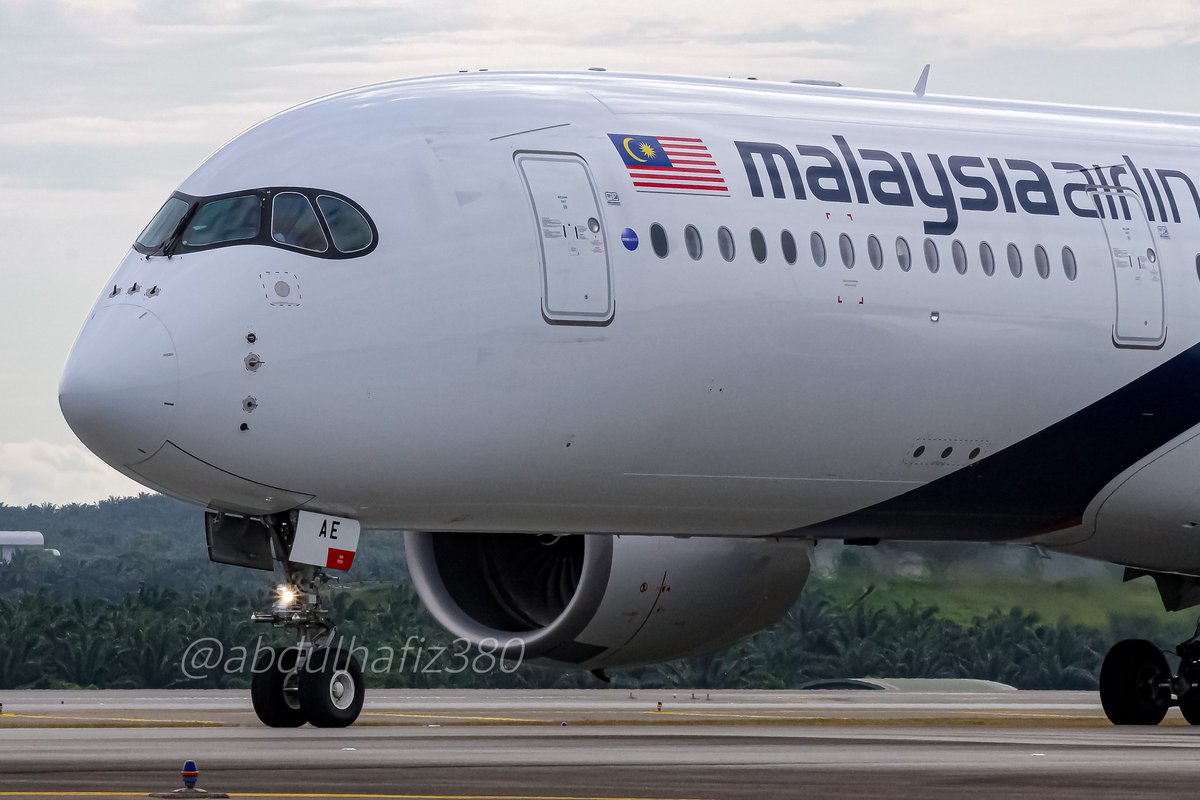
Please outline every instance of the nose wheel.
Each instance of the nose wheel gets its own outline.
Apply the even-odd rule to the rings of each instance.
[[[265,648],[256,658],[251,685],[251,698],[256,715],[266,726],[281,728],[302,726],[306,722],[321,728],[346,727],[355,722],[361,712],[365,695],[362,667],[352,652],[337,645],[336,628],[321,601],[320,589],[330,578],[319,568],[277,559],[287,581],[276,588],[275,601],[270,611],[252,613],[251,620],[294,631],[297,644],[286,648]],[[286,552],[278,530],[274,530],[276,553]]]
[[[321,648],[311,653],[305,669],[299,673],[298,689],[300,703],[308,720],[314,727],[329,728],[344,727],[353,723],[360,714],[364,698],[364,685],[361,667],[351,653],[341,648]]]
[[[308,721],[299,696],[298,651],[294,648],[277,648],[271,647],[261,652],[254,666],[251,687],[251,696],[253,707],[260,721],[270,727],[284,728],[301,726]]]
[[[310,722],[314,727],[327,728],[346,727],[355,722],[362,709],[365,689],[361,666],[353,655],[345,649],[325,647],[311,649],[302,665],[296,647],[264,649],[257,660],[251,686],[251,698],[256,715],[266,726],[278,728],[295,728]]]

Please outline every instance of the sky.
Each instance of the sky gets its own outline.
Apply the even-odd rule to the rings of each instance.
[[[911,90],[924,63],[933,63],[928,93],[1200,112],[1200,0],[1158,0],[1140,5],[1123,0],[821,0],[656,0],[646,3],[548,2],[544,0],[457,0],[451,3],[312,0],[145,2],[138,0],[0,0],[0,326],[4,347],[0,370],[0,502],[9,504],[89,502],[142,490],[85,451],[62,420],[57,403],[58,376],[83,318],[131,242],[167,196],[207,155],[245,128],[286,107],[339,89],[386,80],[469,69],[581,69],[593,66],[645,72],[773,79],[818,78],[868,88]]]

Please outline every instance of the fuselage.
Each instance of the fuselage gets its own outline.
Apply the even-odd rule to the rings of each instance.
[[[348,198],[370,218],[375,239],[368,253],[339,259],[253,243],[157,254],[132,251],[109,280],[77,343],[62,384],[64,410],[83,441],[122,472],[152,488],[208,506],[253,515],[301,506],[359,519],[366,526],[418,530],[1044,541],[1093,557],[1182,572],[1200,568],[1186,523],[1200,485],[1191,440],[1200,430],[1200,210],[1197,118],[759,83],[592,74],[481,74],[400,81],[324,97],[271,118],[227,143],[178,187],[185,199],[296,189]],[[1106,526],[1104,503],[1124,509]]]

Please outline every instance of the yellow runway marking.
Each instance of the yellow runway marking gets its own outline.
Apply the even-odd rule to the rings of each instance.
[[[363,712],[361,716],[378,716],[406,718],[482,721],[521,722],[526,723],[539,722],[533,719],[490,716],[441,715],[439,714],[421,714],[394,712]]]
[[[803,721],[808,718],[791,718],[774,715],[739,714],[729,713],[701,712],[667,711],[648,710],[640,713],[652,715],[698,717],[724,719],[763,719],[787,721]]]
[[[6,718],[29,719],[62,720],[92,722],[129,722],[152,723],[182,725],[194,725],[225,726],[222,722],[207,720],[131,718],[119,717],[90,717],[55,715],[20,714],[16,713],[4,712],[1,716]]]
[[[472,795],[360,793],[277,793],[229,792],[230,797],[263,798],[345,798],[387,800],[697,800],[693,798],[657,798],[608,796],[542,795],[519,794],[515,795]],[[145,792],[67,791],[0,791],[0,797],[146,797]]]
[[[382,800],[696,800],[692,798],[657,798],[606,796],[542,795],[519,794],[515,795],[475,795],[413,794],[351,793],[242,793],[230,792],[231,797],[301,798],[374,798]]]

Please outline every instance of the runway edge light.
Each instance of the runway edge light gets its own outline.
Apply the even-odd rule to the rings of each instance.
[[[160,798],[198,797],[213,798],[228,798],[229,794],[217,792],[210,792],[196,787],[199,774],[197,763],[191,759],[186,759],[180,772],[184,787],[170,792],[151,793],[149,797]]]

